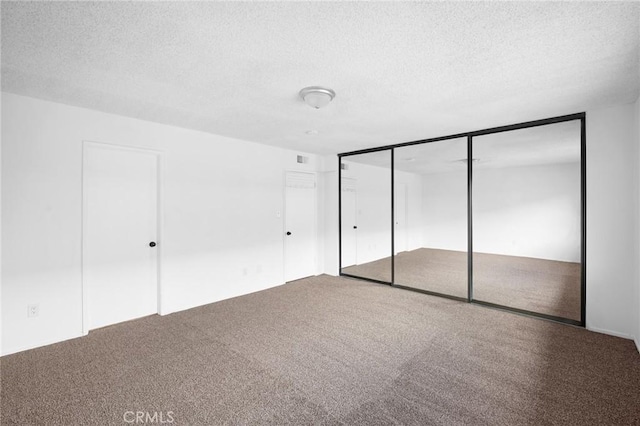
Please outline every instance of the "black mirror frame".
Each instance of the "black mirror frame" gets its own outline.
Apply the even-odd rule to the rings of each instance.
[[[489,307],[577,326],[585,327],[586,323],[586,112],[573,114],[526,122],[463,133],[378,147],[338,154],[338,259],[339,275],[388,285],[402,289],[463,301]],[[472,147],[473,137],[554,124],[574,120],[580,120],[580,149],[581,179],[580,190],[581,220],[581,297],[580,320],[565,318],[477,300],[473,299],[473,228],[472,187],[473,181],[472,156]],[[437,293],[400,285],[395,283],[394,210],[395,189],[394,184],[395,164],[394,153],[395,149],[408,146],[448,140],[467,137],[467,180],[468,272],[468,286],[466,298]],[[342,161],[344,157],[387,150],[391,150],[391,278],[390,282],[383,281],[342,273]]]

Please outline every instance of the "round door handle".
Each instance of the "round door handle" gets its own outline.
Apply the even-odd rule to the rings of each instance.
[[[357,229],[357,226],[353,226],[353,229]]]
[[[155,247],[156,245],[156,243],[154,242],[150,242],[149,245],[151,247]]]
[[[287,236],[291,235],[291,232],[287,231],[286,234]]]

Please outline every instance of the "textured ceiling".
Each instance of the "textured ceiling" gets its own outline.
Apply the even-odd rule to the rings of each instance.
[[[605,105],[632,102],[638,97],[639,3],[581,2],[540,3],[383,2],[251,2],[2,2],[2,90],[54,101],[284,147],[319,153],[337,153],[578,112]],[[338,93],[332,104],[318,111],[308,107],[297,96],[299,89],[312,85],[327,85]],[[318,130],[318,135],[306,135],[306,130]]]

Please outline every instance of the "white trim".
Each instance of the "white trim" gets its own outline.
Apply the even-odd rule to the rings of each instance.
[[[623,333],[613,331],[590,326],[587,326],[586,329],[590,331],[609,335],[626,339],[630,340],[634,340],[634,338],[630,335]]]
[[[81,334],[76,334],[60,339],[49,339],[44,341],[29,345],[23,346],[19,346],[12,348],[5,352],[2,352],[1,356],[5,356],[17,353],[50,345],[75,339],[82,337],[87,334],[79,333]]]
[[[398,207],[399,205],[398,194],[402,192],[404,199],[404,251],[409,251],[409,219],[409,185],[405,182],[400,182],[395,184],[394,193],[394,242],[394,255],[401,253],[395,243],[398,233]]]
[[[125,150],[144,153],[150,153],[158,155],[164,155],[165,151],[160,149],[145,147],[132,146],[123,144],[109,143],[92,141],[88,140],[82,140],[83,146],[94,146],[98,148],[118,150]]]
[[[88,292],[85,286],[85,269],[84,264],[86,256],[85,254],[85,250],[87,246],[87,237],[85,234],[85,230],[87,227],[87,217],[86,213],[88,209],[87,202],[87,188],[85,183],[86,177],[85,177],[87,166],[87,156],[86,154],[88,142],[82,140],[81,177],[81,195],[82,199],[81,212],[81,227],[80,231],[81,235],[81,260],[80,264],[81,280],[81,321],[82,335],[88,335],[88,313],[86,307],[88,304]]]
[[[286,284],[286,231],[286,202],[287,182],[286,175],[287,171],[286,168],[282,174],[281,193],[282,199],[280,215],[280,219],[282,243],[282,252],[283,256],[281,260],[281,280],[282,284]]]
[[[165,186],[164,173],[166,169],[166,157],[164,151],[153,150],[149,150],[157,153],[158,162],[157,165],[157,207],[158,211],[157,220],[157,247],[158,251],[157,256],[157,313],[160,315],[164,315],[167,313],[163,307],[162,302],[162,298],[164,287],[162,277],[162,270],[164,250],[164,243],[163,239],[164,233],[164,190]]]
[[[355,211],[353,212],[355,221],[355,225],[357,228],[359,219],[358,210],[358,179],[355,177],[344,177],[344,175],[341,179],[340,185],[341,192],[354,192],[354,203]],[[358,265],[358,231],[356,227],[355,238],[354,257],[354,264],[345,266],[343,263],[343,268],[350,266]],[[344,195],[340,192],[339,196],[341,199]],[[342,259],[338,259],[339,263],[337,264],[340,265]],[[335,276],[339,276],[340,272],[339,270]],[[339,214],[342,215],[344,211],[340,211]],[[341,242],[344,243],[344,237]],[[340,205],[344,207],[344,203]],[[339,239],[337,244],[340,244]],[[338,250],[340,253],[340,246]]]
[[[163,262],[162,238],[164,234],[164,197],[163,199],[164,187],[165,151],[161,150],[143,147],[139,147],[83,140],[82,145],[81,182],[82,199],[81,224],[81,262],[80,267],[81,271],[82,335],[87,335],[89,331],[88,305],[89,305],[88,289],[85,283],[85,279],[84,260],[86,256],[85,251],[87,244],[85,229],[87,225],[87,189],[85,184],[86,174],[87,149],[92,147],[102,149],[120,150],[145,153],[155,155],[157,159],[157,208],[158,212],[157,223],[157,240],[158,244],[157,263],[157,303],[156,310],[159,315],[164,315],[162,308],[162,291],[161,266]]]
[[[633,341],[635,341],[636,347],[640,355],[640,338],[637,338]]]

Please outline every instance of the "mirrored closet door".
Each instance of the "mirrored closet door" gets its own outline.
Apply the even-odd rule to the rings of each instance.
[[[454,139],[394,148],[394,188],[395,197],[394,210],[395,284],[427,292],[467,299],[468,280],[467,193],[467,138]]]
[[[391,208],[392,202],[391,179],[391,150],[380,151],[343,157],[341,161],[341,267],[341,274],[388,283],[392,282],[392,247]]]
[[[472,141],[473,159],[473,298],[476,300],[556,317],[581,321],[581,124],[579,120],[565,122],[474,137]]]

